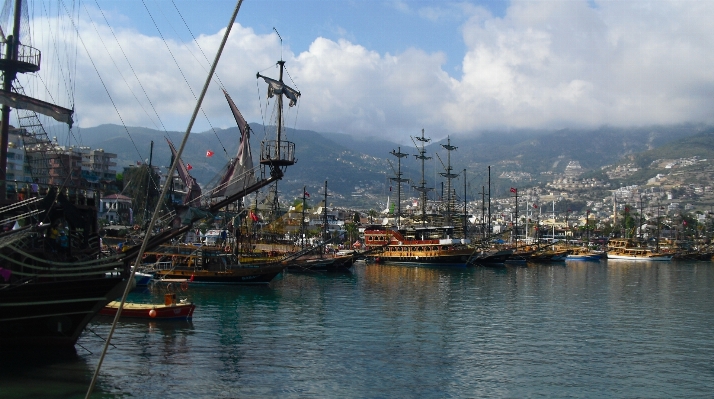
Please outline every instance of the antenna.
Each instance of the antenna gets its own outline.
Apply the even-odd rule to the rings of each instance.
[[[273,29],[276,33],[278,36],[280,40],[281,46],[281,61],[283,60],[282,53],[283,48],[282,43],[282,38],[279,33],[275,27],[273,27]]]

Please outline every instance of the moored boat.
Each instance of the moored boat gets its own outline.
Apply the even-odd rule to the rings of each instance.
[[[13,151],[23,159],[32,158],[36,165],[69,162],[46,135],[41,118],[50,117],[71,127],[74,111],[36,98],[22,86],[26,81],[17,79],[19,74],[40,72],[40,59],[53,59],[52,55],[42,57],[40,51],[30,45],[34,39],[28,26],[20,27],[21,21],[29,21],[25,1],[7,2],[7,13],[14,2],[14,27],[3,25],[0,46],[0,68],[4,76],[0,97],[2,116],[0,151],[0,216],[3,226],[13,227],[0,234],[0,345],[3,351],[40,349],[45,350],[73,347],[84,328],[103,306],[121,293],[128,281],[128,266],[117,256],[102,254],[97,217],[99,202],[98,192],[81,186],[81,182],[73,177],[69,167],[53,169],[53,175],[48,168],[32,168],[28,182],[15,181],[7,175],[18,165],[8,166],[11,130],[10,109],[16,109],[19,126],[13,130]],[[45,75],[42,80],[52,86],[51,76]],[[52,97],[59,99],[62,93],[53,93]],[[21,143],[25,143],[23,153],[19,152]],[[54,54],[61,59],[69,54]],[[27,166],[19,165],[18,170],[26,170]]]
[[[614,260],[647,261],[671,261],[673,257],[673,253],[662,253],[656,252],[646,247],[638,245],[630,239],[612,239],[608,241],[607,260]]]
[[[163,320],[191,320],[196,306],[192,303],[176,300],[176,294],[165,294],[165,304],[134,303],[125,302],[122,307],[120,318],[134,318]],[[101,309],[99,313],[106,316],[115,316],[120,306],[120,301],[112,301]]]
[[[366,228],[364,233],[366,250],[373,250],[371,257],[377,262],[395,263],[417,265],[424,265],[465,266],[473,252],[472,248],[468,247],[469,240],[465,239],[437,238],[429,238],[434,234],[442,236],[449,233],[440,229],[421,229],[418,236],[407,238],[404,230],[395,230],[373,225]]]
[[[225,248],[214,246],[181,244],[179,245],[164,245],[150,251],[145,252],[143,263],[145,268],[151,268],[156,280],[169,279],[189,279],[193,283],[252,284],[267,284],[285,269],[286,264],[279,260],[245,263],[241,262],[237,256]]]

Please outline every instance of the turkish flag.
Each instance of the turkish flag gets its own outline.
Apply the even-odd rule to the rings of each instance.
[[[193,167],[189,164],[187,164],[186,167],[187,170],[191,170],[192,168]]]
[[[214,152],[210,150],[207,150],[206,155],[206,157],[212,157],[214,154]]]
[[[255,222],[257,222],[259,219],[251,210],[250,215],[251,219]]]
[[[512,193],[516,193],[517,191],[517,189],[515,188],[510,188],[510,190]]]

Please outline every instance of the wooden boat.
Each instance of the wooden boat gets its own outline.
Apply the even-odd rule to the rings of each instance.
[[[73,99],[55,91],[49,93],[46,86],[36,92],[34,85],[27,85],[27,79],[15,79],[21,74],[32,73],[51,87],[55,78],[74,79],[59,59],[71,60],[74,51],[61,45],[62,50],[49,48],[46,54],[28,44],[41,42],[28,26],[19,26],[23,22],[31,20],[26,13],[34,8],[23,1],[7,2],[6,12],[14,11],[14,26],[3,23],[0,57],[0,66],[4,79],[0,93],[3,123],[0,132],[0,218],[3,226],[16,226],[0,233],[0,346],[3,351],[40,349],[44,350],[72,348],[85,327],[104,305],[121,293],[128,283],[128,268],[117,256],[107,256],[101,252],[98,218],[99,192],[83,184],[68,165],[75,160],[56,148],[43,126],[45,116],[72,127],[74,110],[43,101],[49,100],[71,105]],[[18,171],[29,170],[22,161],[18,164],[7,164],[11,154],[15,160],[33,160],[31,171],[22,174],[31,182],[15,181]],[[60,62],[54,67],[41,72],[41,59]],[[11,111],[17,112],[18,125],[13,131],[9,123]],[[62,77],[53,76],[53,71],[62,71]],[[57,19],[57,27],[65,22]],[[17,143],[26,143],[23,149]]]
[[[513,250],[507,249],[492,249],[488,250],[478,250],[474,252],[469,260],[469,265],[480,265],[484,266],[497,265],[503,265],[513,254]]]
[[[179,245],[164,245],[150,251],[145,252],[143,262],[145,269],[151,268],[156,280],[167,279],[188,279],[193,283],[242,284],[266,284],[271,281],[288,266],[281,261],[276,260],[265,262],[241,262],[235,254],[231,253],[229,248],[214,246],[181,244]]]
[[[354,255],[326,255],[323,257],[313,257],[299,258],[287,262],[287,271],[298,273],[303,272],[328,272],[345,271],[352,267],[354,259]]]
[[[369,226],[364,231],[366,249],[374,251],[372,256],[377,263],[381,262],[420,265],[450,265],[465,266],[473,252],[472,248],[468,247],[469,240],[442,238],[429,238],[432,230],[439,235],[436,229],[422,229],[423,236],[411,238],[405,237],[406,231],[388,229],[381,226]]]
[[[604,252],[598,252],[591,250],[586,247],[576,247],[571,249],[569,255],[568,253],[565,259],[567,261],[588,261],[599,262],[602,257],[604,256]]]
[[[638,245],[630,239],[610,239],[608,243],[607,260],[614,260],[647,261],[671,261],[673,257],[673,253],[658,253],[646,247]]]
[[[120,318],[135,318],[164,320],[191,320],[196,306],[192,303],[176,301],[176,294],[165,294],[165,304],[156,304],[134,303],[126,302],[123,306]],[[119,301],[112,301],[99,311],[100,315],[111,316],[115,316],[118,310],[120,303]]]

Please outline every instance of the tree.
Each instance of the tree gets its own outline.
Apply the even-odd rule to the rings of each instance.
[[[370,219],[370,223],[373,223],[373,219],[378,215],[377,211],[373,209],[369,209],[369,210],[367,213]]]
[[[349,244],[353,243],[356,238],[357,232],[357,225],[354,223],[346,223],[345,226],[346,231],[348,235],[348,238]]]

